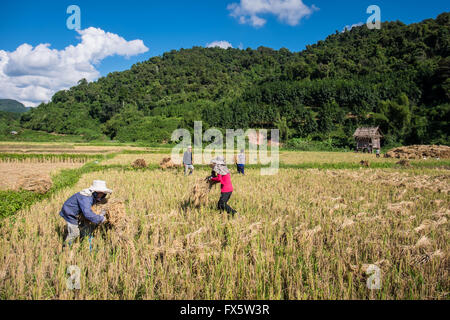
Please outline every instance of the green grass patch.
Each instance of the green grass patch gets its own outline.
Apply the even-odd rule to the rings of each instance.
[[[15,213],[23,208],[28,204],[31,204],[44,199],[44,195],[42,195],[28,191],[13,191],[7,190],[9,191],[0,191],[0,219],[4,218]]]
[[[12,135],[8,134],[0,135],[0,141],[23,142],[73,142],[86,142],[86,140],[83,136],[79,135],[55,135],[47,132],[25,129],[20,130],[18,135]]]

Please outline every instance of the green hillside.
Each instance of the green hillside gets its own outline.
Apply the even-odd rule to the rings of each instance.
[[[275,50],[263,47],[245,50],[196,47],[169,52],[133,66],[130,70],[112,73],[90,84],[83,80],[69,90],[56,93],[49,104],[43,104],[22,116],[21,125],[25,128],[59,133],[88,135],[94,138],[103,134],[120,141],[141,141],[158,142],[170,139],[170,133],[177,127],[192,128],[194,120],[202,120],[205,127],[213,126],[221,128],[280,128],[283,140],[294,146],[302,140],[328,141],[333,147],[344,147],[352,145],[351,135],[356,127],[362,125],[379,125],[386,136],[385,144],[434,143],[449,144],[450,92],[450,13],[443,13],[436,18],[409,25],[398,22],[383,23],[381,30],[370,30],[364,25],[343,33],[338,32],[301,52],[293,53],[286,49]]]
[[[9,99],[0,99],[0,111],[9,112],[19,113],[23,113],[28,111],[31,109],[26,107],[21,103],[15,100]]]

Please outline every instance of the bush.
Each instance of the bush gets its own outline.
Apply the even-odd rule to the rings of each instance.
[[[28,191],[0,191],[0,218],[4,218],[15,213],[16,212],[30,204],[38,201],[44,197],[42,195]]]
[[[284,148],[289,150],[304,151],[342,151],[343,149],[334,146],[331,138],[324,141],[314,141],[311,139],[293,138],[288,141],[284,146]]]
[[[81,128],[76,130],[76,134],[83,136],[85,140],[89,142],[89,141],[98,140],[102,140],[105,136],[98,131],[92,130],[94,129],[85,128]]]
[[[172,132],[178,128],[181,123],[181,119],[177,118],[168,118],[157,116],[153,117],[145,117],[140,120],[123,127],[119,128],[116,138],[117,139],[122,142],[132,141],[133,142],[140,141],[154,143],[159,143],[165,141],[170,141]]]

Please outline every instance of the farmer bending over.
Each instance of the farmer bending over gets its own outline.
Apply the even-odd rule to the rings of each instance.
[[[91,222],[96,226],[105,222],[104,211],[99,215],[94,213],[91,208],[95,203],[99,202],[105,198],[107,194],[111,194],[113,190],[107,189],[105,181],[95,180],[92,186],[70,197],[64,204],[60,213],[60,216],[66,220],[67,224],[68,234],[64,242],[71,245],[75,239],[81,236],[82,238],[91,234],[93,230],[92,224],[86,223],[85,219]]]
[[[192,155],[192,146],[189,146],[187,150],[184,154],[183,159],[183,164],[185,168],[185,175],[187,175],[188,170],[190,171],[189,174],[190,175],[193,173],[194,169]]]
[[[224,210],[228,213],[234,216],[237,210],[232,209],[227,203],[232,195],[233,189],[230,172],[225,163],[223,156],[219,156],[211,161],[210,167],[213,168],[213,172],[212,176],[208,177],[208,181],[213,181],[221,183],[221,195],[218,204],[218,209],[223,212]]]

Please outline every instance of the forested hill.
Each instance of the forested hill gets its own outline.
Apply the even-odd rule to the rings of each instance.
[[[23,113],[29,111],[30,108],[25,107],[23,104],[15,100],[9,99],[0,99],[0,111],[7,112],[19,113]]]
[[[21,122],[23,127],[51,132],[83,134],[94,137],[103,134],[120,141],[166,141],[176,127],[192,128],[194,120],[203,120],[204,127],[213,126],[221,128],[280,128],[283,139],[326,139],[336,146],[350,145],[352,132],[359,125],[380,125],[388,143],[449,143],[450,93],[450,13],[443,13],[436,18],[409,25],[398,22],[383,23],[381,30],[369,30],[365,25],[346,32],[338,32],[298,53],[293,53],[286,49],[274,50],[263,47],[245,50],[196,47],[169,52],[133,66],[129,71],[112,73],[91,84],[82,79],[78,85],[69,90],[56,93],[49,104],[43,104],[23,116]]]

